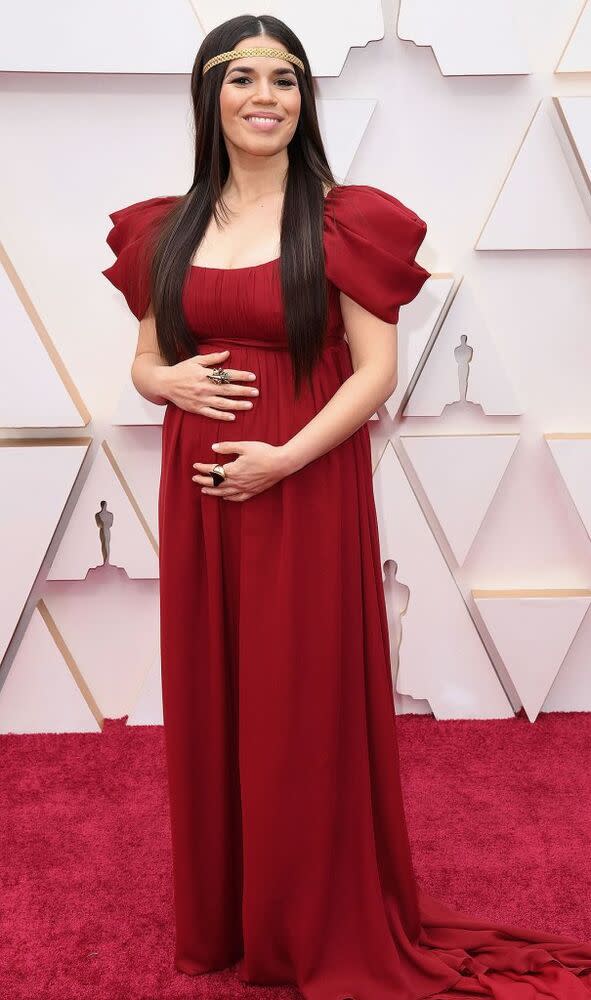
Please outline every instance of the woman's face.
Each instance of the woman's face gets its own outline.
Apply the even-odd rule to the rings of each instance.
[[[289,61],[278,58],[263,56],[247,56],[228,61],[220,92],[220,108],[222,129],[227,143],[239,149],[254,155],[273,155],[288,145],[296,129],[301,105],[301,96],[294,67]],[[241,40],[236,49],[258,46],[270,46],[286,50],[284,45],[267,36],[257,36]]]

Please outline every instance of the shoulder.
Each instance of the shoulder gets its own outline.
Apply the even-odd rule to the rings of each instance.
[[[393,228],[402,236],[415,240],[421,235],[421,242],[427,231],[427,224],[416,212],[395,196],[375,186],[362,184],[337,185],[328,192],[326,204],[327,223],[355,230],[361,237],[365,232],[370,239],[384,232],[391,240],[395,234]]]
[[[107,243],[117,254],[123,246],[139,238],[150,230],[151,226],[163,218],[166,214],[179,200],[181,196],[173,195],[157,196],[135,202],[112,211],[108,214],[113,225],[107,237]]]
[[[352,184],[333,187],[326,195],[324,221],[324,240],[326,275],[333,284],[371,312],[392,323],[397,323],[399,307],[411,301],[431,274],[414,259],[427,231],[427,223],[400,199],[372,185]]]
[[[112,225],[105,240],[117,259],[101,272],[111,283],[123,293],[130,309],[139,320],[146,312],[150,298],[150,266],[153,247],[153,241],[158,229],[158,225],[182,196],[171,195],[153,197],[124,206],[109,213]]]
[[[114,217],[125,218],[138,217],[145,214],[156,214],[161,213],[174,204],[182,197],[178,195],[163,195],[161,196],[155,196],[135,202],[115,210],[108,215],[112,220]]]

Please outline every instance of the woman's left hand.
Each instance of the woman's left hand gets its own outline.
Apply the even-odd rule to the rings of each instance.
[[[275,446],[259,441],[225,441],[218,444],[214,452],[221,457],[209,463],[194,462],[193,468],[199,473],[192,477],[193,481],[202,486],[202,493],[234,501],[245,500],[269,488],[287,475],[285,458],[281,446]],[[226,475],[226,480],[215,487],[210,474],[215,464],[223,464]],[[238,458],[230,462],[222,463],[221,456],[225,453],[237,453]]]

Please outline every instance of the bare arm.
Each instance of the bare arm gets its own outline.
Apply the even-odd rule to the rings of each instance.
[[[163,393],[165,374],[164,369],[169,367],[160,354],[157,341],[154,317],[150,308],[140,322],[138,339],[135,356],[131,370],[132,381],[137,391],[145,398],[158,405],[165,405],[169,400]]]
[[[354,371],[320,411],[295,435],[280,448],[285,460],[285,475],[291,474],[339,444],[355,432],[393,392],[397,383],[397,326],[383,321],[369,312],[344,293],[340,292],[341,309],[350,349]]]

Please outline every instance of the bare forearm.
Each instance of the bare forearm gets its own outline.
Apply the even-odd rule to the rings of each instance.
[[[395,387],[390,380],[386,381],[374,367],[365,366],[360,368],[351,375],[310,422],[281,447],[285,462],[286,475],[293,473],[339,444],[350,436],[369,419],[374,412],[391,394]]]
[[[165,405],[168,401],[168,397],[164,394],[166,390],[166,381],[171,367],[163,362],[160,354],[146,353],[139,354],[134,360],[131,371],[132,381],[137,391],[145,398],[157,405]]]

